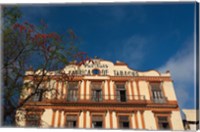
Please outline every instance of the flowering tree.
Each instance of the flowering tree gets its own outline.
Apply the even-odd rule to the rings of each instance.
[[[28,22],[18,23],[18,21],[22,15],[20,11],[17,7],[3,7],[3,65],[2,70],[3,74],[3,92],[2,96],[3,110],[3,125],[15,125],[15,116],[16,110],[20,108],[31,98],[37,93],[40,86],[45,80],[49,80],[46,77],[47,71],[56,69],[60,75],[61,79],[67,79],[68,75],[60,70],[63,66],[68,64],[69,61],[78,60],[77,64],[81,65],[85,63],[89,59],[85,52],[79,52],[76,43],[78,42],[78,38],[75,33],[71,29],[67,31],[65,35],[60,35],[55,32],[47,32],[48,25],[43,21],[37,26]],[[25,71],[31,68],[34,73],[33,80],[34,82],[37,79],[33,86],[31,82],[22,83],[25,76]],[[20,93],[24,90],[25,86],[30,86],[31,85],[32,89],[32,93],[29,95],[19,103],[19,97]],[[40,75],[39,79],[35,72],[40,68]],[[47,89],[42,91],[44,93],[53,89]]]

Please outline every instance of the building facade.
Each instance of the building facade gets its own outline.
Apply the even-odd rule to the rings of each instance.
[[[18,110],[16,116],[21,119],[16,122],[20,126],[52,127],[63,128],[94,128],[117,129],[132,129],[155,130],[167,129],[170,130],[184,130],[179,108],[170,73],[168,70],[166,73],[160,73],[155,70],[151,70],[143,72],[130,69],[127,64],[118,61],[115,63],[105,60],[99,59],[93,59],[92,63],[89,61],[82,65],[71,64],[65,67],[62,71],[68,74],[64,81],[59,78],[62,76],[55,71],[49,71],[46,76],[51,77],[44,82],[38,90],[38,94],[34,95],[23,107],[22,109]],[[26,71],[26,76],[24,79],[24,83],[32,81],[34,76],[40,72]],[[27,87],[22,93],[21,100],[25,99],[32,91],[31,87]],[[53,89],[58,92],[54,92],[51,90],[47,91],[41,95],[39,90],[52,88]]]
[[[199,129],[199,121],[198,117],[197,113],[198,115],[198,110],[192,109],[185,109],[181,110],[183,111],[185,117],[184,117],[183,121],[185,129],[186,130],[193,130],[194,131]]]

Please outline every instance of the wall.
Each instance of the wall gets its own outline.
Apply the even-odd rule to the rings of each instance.
[[[184,130],[184,129],[181,116],[179,111],[172,111],[171,117],[171,121],[173,130]]]
[[[41,119],[42,127],[51,127],[52,117],[53,112],[52,109],[45,109],[45,110],[42,116],[41,115]]]
[[[117,119],[116,112],[114,110],[112,113],[112,117],[111,115],[112,119],[113,122],[111,123],[113,124],[113,128],[116,129],[118,128],[117,123]]]
[[[111,124],[110,126],[110,112],[108,110],[105,117],[105,126],[106,128],[110,128]]]
[[[145,128],[149,130],[157,130],[155,117],[154,116],[153,112],[149,110],[145,111],[144,112],[144,118],[145,124]]]
[[[150,96],[149,92],[148,83],[145,81],[139,81],[139,87],[140,93],[141,95],[145,95],[146,100],[150,100]]]
[[[177,100],[176,97],[173,85],[173,83],[169,81],[165,81],[164,83],[163,81],[163,88],[165,95],[168,99],[169,100]]]
[[[79,128],[83,128],[84,123],[82,122],[84,121],[83,116],[84,115],[83,110],[80,114],[79,119]]]

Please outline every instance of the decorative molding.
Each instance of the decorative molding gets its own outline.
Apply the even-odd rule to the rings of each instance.
[[[107,75],[107,77],[110,77],[108,78],[114,81],[122,81],[137,80],[142,81],[140,80],[151,81],[161,82],[164,81],[174,81],[170,78],[172,77],[156,76],[113,76]],[[37,75],[33,76],[34,75],[26,75],[24,78],[24,80],[40,80],[41,76]],[[78,81],[83,80],[85,76],[81,75],[82,76],[71,76],[71,79],[66,79],[65,81]],[[62,77],[59,75],[46,75],[48,76],[44,77],[44,80],[48,80],[50,78],[53,80],[58,80]],[[100,80],[104,81],[106,79],[99,79],[101,78],[95,80],[98,80],[96,81]],[[93,78],[89,79],[89,78],[86,80],[94,80]],[[70,78],[70,76],[68,77]]]

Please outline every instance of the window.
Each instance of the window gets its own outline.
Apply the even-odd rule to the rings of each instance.
[[[37,112],[29,110],[26,112],[26,126],[31,127],[39,127],[40,125],[40,116],[42,113],[42,111],[35,111]]]
[[[100,74],[100,70],[96,69],[93,69],[92,71],[93,75],[99,75]]]
[[[77,116],[67,116],[66,119],[66,125],[64,125],[68,128],[76,128],[77,126]]]
[[[102,116],[98,115],[96,116],[92,116],[92,128],[103,128],[103,120]]]
[[[101,102],[103,100],[102,95],[102,90],[101,85],[103,84],[96,82],[98,83],[94,83],[90,84],[93,86],[91,86],[92,90],[92,100],[96,102]]]
[[[31,127],[39,127],[40,126],[42,122],[41,121],[41,115],[43,114],[44,110],[36,109],[27,109],[26,112],[26,117],[25,115],[26,121],[26,126]]]
[[[161,87],[161,84],[159,83],[152,83],[150,84],[151,86],[152,98],[155,103],[165,103],[165,101],[166,101],[164,96],[163,95]]]
[[[67,100],[70,101],[77,101],[78,99],[78,82],[69,82],[68,85],[68,93]]]
[[[43,89],[37,89],[35,94],[32,99],[34,101],[42,101],[43,93]]]
[[[92,91],[93,93],[93,101],[98,102],[102,101],[102,91],[100,90],[94,90]]]
[[[119,128],[129,128],[129,117],[127,116],[119,116]]]
[[[27,115],[26,118],[26,125],[30,127],[36,127],[40,126],[40,119],[39,115],[35,115],[31,114],[32,115]]]
[[[158,119],[158,125],[159,129],[163,130],[167,130],[170,129],[169,120],[168,122],[168,117],[166,116],[159,116],[157,117]]]
[[[116,90],[117,96],[117,100],[121,102],[126,102],[127,98],[126,100],[126,94],[125,83],[119,83],[121,84],[116,84]]]

